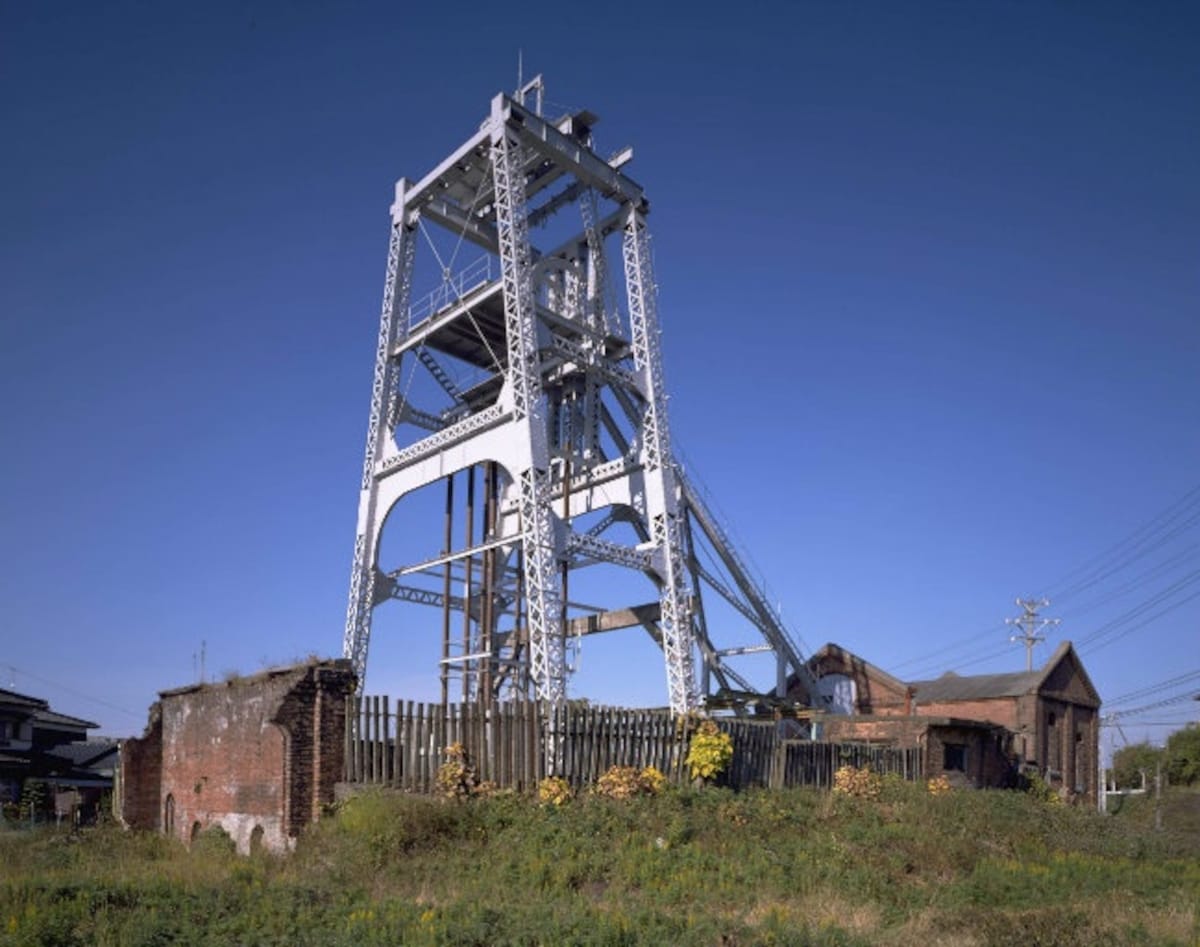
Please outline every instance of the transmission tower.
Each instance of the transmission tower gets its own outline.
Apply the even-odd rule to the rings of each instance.
[[[1040,609],[1050,606],[1050,601],[1044,598],[1039,600],[1017,598],[1014,603],[1023,609],[1019,617],[1005,619],[1005,623],[1020,628],[1020,633],[1010,636],[1010,641],[1023,643],[1026,649],[1027,671],[1033,670],[1033,647],[1046,640],[1041,633],[1045,628],[1060,625],[1061,619],[1042,618],[1038,613]]]
[[[488,701],[504,695],[560,700],[566,695],[567,646],[590,634],[640,626],[662,647],[669,705],[677,713],[700,708],[709,695],[744,695],[755,690],[727,659],[762,650],[776,655],[776,693],[789,681],[805,695],[814,691],[798,647],[709,507],[672,455],[645,192],[625,171],[631,148],[603,158],[592,147],[596,116],[585,110],[547,120],[540,75],[512,95],[498,94],[480,128],[418,183],[402,178],[396,185],[344,641],[363,686],[374,610],[391,599],[427,605],[440,619],[414,631],[441,637],[441,698]],[[426,538],[430,554],[408,563],[379,562],[384,523],[402,499],[427,488],[441,490],[442,528]],[[569,598],[577,570],[601,564],[644,576],[655,593],[652,601],[593,604]],[[714,589],[756,633],[718,648],[704,619],[703,588]],[[415,299],[412,285],[423,264],[435,288]],[[460,267],[457,256],[465,244],[484,255]],[[531,231],[551,234],[534,244]]]

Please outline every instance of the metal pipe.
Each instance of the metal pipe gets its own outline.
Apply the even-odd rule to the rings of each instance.
[[[442,656],[442,660],[439,671],[441,703],[444,709],[448,704],[450,643],[451,631],[451,593],[452,563],[448,560],[444,563],[443,574]],[[442,554],[447,557],[451,551],[453,519],[454,474],[446,476],[446,491],[444,528]]]
[[[479,694],[482,703],[491,705],[493,680],[492,672],[494,661],[491,656],[493,644],[494,578],[495,549],[487,549],[483,554],[483,586],[481,604],[481,649],[487,656],[483,663]],[[485,541],[492,538],[495,526],[495,463],[489,460],[484,467],[484,522],[481,534]]]
[[[473,566],[473,557],[469,555],[464,561],[465,574],[463,599],[464,603],[462,635],[463,655],[470,654],[472,650],[471,633],[471,609]],[[465,543],[469,550],[473,545],[475,474],[474,467],[468,467],[465,472],[467,480]],[[462,701],[467,702],[470,698],[470,665],[464,662],[462,666]]]

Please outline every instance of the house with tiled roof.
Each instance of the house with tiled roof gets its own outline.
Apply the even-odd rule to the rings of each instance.
[[[960,675],[950,672],[931,680],[903,681],[838,645],[828,643],[808,661],[825,704],[824,735],[831,740],[864,740],[901,746],[923,746],[926,772],[932,776],[945,775],[955,784],[982,787],[1011,785],[1023,775],[1036,773],[1066,796],[1096,801],[1098,788],[1100,698],[1071,642],[1063,642],[1041,669],[1014,673]]]
[[[81,811],[92,814],[101,794],[112,787],[118,748],[115,740],[89,739],[87,731],[99,728],[97,723],[54,711],[46,700],[0,688],[0,805],[10,812],[21,801],[27,785],[32,781],[45,789],[40,797],[45,808],[43,815],[77,816]]]

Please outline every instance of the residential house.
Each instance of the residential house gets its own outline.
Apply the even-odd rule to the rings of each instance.
[[[42,795],[43,815],[54,814],[61,818],[88,819],[94,817],[102,794],[111,789],[117,756],[117,741],[88,737],[88,731],[97,728],[99,724],[53,711],[46,700],[0,688],[0,802],[10,812],[21,800],[28,783],[33,782],[44,786],[47,791]]]

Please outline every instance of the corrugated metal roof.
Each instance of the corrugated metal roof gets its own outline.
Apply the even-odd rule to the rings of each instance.
[[[934,680],[912,682],[911,686],[915,689],[915,699],[919,704],[1022,696],[1036,689],[1044,675],[1042,671],[963,676],[949,672]]]

